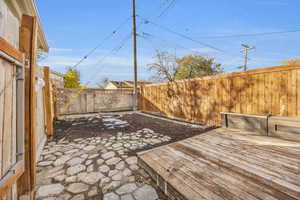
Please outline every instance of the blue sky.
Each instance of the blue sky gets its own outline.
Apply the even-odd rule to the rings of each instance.
[[[214,57],[228,72],[239,71],[237,67],[243,64],[243,58],[240,52],[242,43],[257,46],[250,54],[249,69],[278,65],[283,60],[300,57],[300,32],[272,35],[210,39],[206,37],[215,36],[232,35],[284,31],[300,29],[300,14],[299,10],[300,0],[212,0],[208,1],[192,0],[176,0],[167,12],[163,12],[173,0],[137,0],[138,23],[138,34],[147,37],[138,39],[139,80],[148,80],[152,75],[147,69],[147,64],[152,63],[156,49],[169,52],[181,56],[197,52],[203,55]],[[128,37],[131,32],[131,22],[129,18],[131,14],[131,0],[90,0],[86,1],[72,0],[54,0],[48,1],[36,0],[42,22],[50,47],[50,52],[47,58],[40,63],[40,65],[47,65],[56,71],[61,72],[65,71],[66,66],[71,66],[75,64],[92,49],[99,44],[103,45],[77,68],[81,71],[82,85],[90,81],[90,86],[94,86],[96,82],[106,77],[113,80],[133,80],[132,53],[132,42]],[[222,53],[201,44],[184,39],[150,24],[143,24],[141,17],[148,19],[162,26],[183,34],[201,42],[215,47],[222,50]],[[108,40],[101,42],[117,28],[122,22],[123,26]],[[159,17],[161,13],[165,14]]]

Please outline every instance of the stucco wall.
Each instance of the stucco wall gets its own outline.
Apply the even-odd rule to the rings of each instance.
[[[18,19],[14,15],[7,5],[4,0],[0,0],[0,37],[4,38],[6,40],[12,45],[16,48],[19,49],[19,31],[20,23]]]
[[[60,114],[75,114],[92,113],[104,111],[115,111],[128,110],[132,109],[133,105],[133,96],[132,91],[113,90],[93,89],[68,89],[64,88],[62,89],[57,89],[56,104],[56,111]]]
[[[37,112],[36,131],[36,137],[37,144],[36,148],[37,152],[37,162],[47,139],[45,127],[45,116],[44,109],[45,111],[44,104],[44,84],[43,79],[44,77],[43,72],[43,68],[37,67],[37,72],[38,80],[36,85],[37,99],[37,105],[36,103],[37,108]]]

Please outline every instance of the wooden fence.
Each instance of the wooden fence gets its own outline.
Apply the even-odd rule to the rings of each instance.
[[[19,199],[19,196],[25,195],[29,199],[33,199],[33,193],[35,188],[36,176],[36,165],[39,153],[43,147],[47,137],[51,137],[53,133],[52,125],[53,113],[47,106],[51,105],[51,90],[49,90],[49,84],[51,84],[49,73],[44,73],[50,68],[39,68],[36,63],[37,37],[37,18],[24,15],[21,20],[21,24],[16,24],[16,32],[20,29],[20,33],[16,33],[12,30],[6,35],[0,35],[0,199],[13,200]],[[0,22],[0,30],[2,24]]]
[[[133,92],[130,90],[115,90],[93,89],[78,89],[58,88],[56,91],[55,109],[57,115],[70,114],[76,114],[93,113],[105,111],[112,111],[131,110],[133,107]]]
[[[7,43],[4,39],[0,37],[0,48],[1,52],[0,63],[0,178],[0,185],[7,189],[0,190],[0,196],[6,193],[8,197],[16,196],[16,185],[7,183],[9,179],[16,179],[20,177],[24,170],[24,161],[23,157],[19,157],[17,153],[23,153],[23,142],[17,143],[22,140],[24,134],[24,130],[22,130],[22,124],[16,122],[22,118],[23,113],[22,112],[22,100],[24,100],[24,93],[17,88],[22,88],[22,84],[24,87],[24,82],[20,84],[20,83],[17,79],[21,78],[24,73],[22,72],[23,68],[21,65],[23,64],[23,60],[20,52],[19,52]],[[11,62],[11,61],[15,59],[21,64],[18,66]],[[9,172],[15,168],[16,174]],[[4,55],[12,55],[9,57],[4,57]],[[17,72],[20,72],[19,76],[17,76]],[[17,114],[21,111],[20,115]]]
[[[246,114],[269,114],[277,116],[300,117],[300,64],[295,65],[280,66],[254,70],[243,72],[226,74],[166,83],[149,85],[142,87],[139,96],[139,107],[141,111],[164,116],[171,118],[197,123],[211,125],[221,125],[220,112],[230,112]]]

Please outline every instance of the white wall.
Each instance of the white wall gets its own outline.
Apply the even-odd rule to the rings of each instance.
[[[12,45],[16,48],[19,49],[19,31],[20,23],[17,17],[16,18],[8,7],[4,0],[0,0],[0,37],[2,37],[6,40]]]
[[[37,98],[37,102],[36,107],[37,105],[37,112],[36,131],[36,135],[37,147],[36,145],[37,153],[37,161],[39,160],[41,152],[42,152],[44,146],[47,139],[47,137],[45,127],[45,116],[44,109],[45,111],[44,104],[44,87],[40,87],[42,86],[41,84],[38,88],[36,84]],[[39,67],[37,67],[37,73],[38,79],[43,79],[43,68]]]

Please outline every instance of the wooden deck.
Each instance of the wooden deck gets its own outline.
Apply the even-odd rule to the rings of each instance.
[[[253,133],[239,131],[220,128],[195,137],[140,153],[139,156],[139,164],[148,171],[159,186],[171,199],[190,200],[263,200],[293,200],[300,199],[300,143],[257,135]]]

